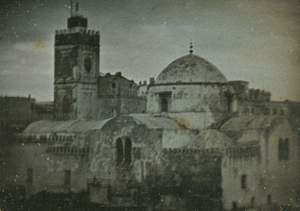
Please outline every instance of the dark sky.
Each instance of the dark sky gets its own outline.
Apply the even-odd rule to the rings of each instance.
[[[171,62],[179,57],[188,54],[191,37],[194,45],[194,53],[206,59],[216,65],[229,80],[245,80],[250,82],[250,87],[264,89],[272,92],[272,100],[283,100],[287,99],[299,101],[300,93],[299,49],[300,45],[300,2],[293,0],[227,0],[110,0],[85,0],[79,2],[79,12],[88,18],[90,29],[99,30],[101,35],[101,56],[100,71],[104,73],[122,71],[124,76],[137,82],[155,77]],[[0,95],[25,96],[30,95],[40,101],[53,100],[54,50],[54,34],[56,29],[65,29],[67,19],[70,15],[69,0],[24,0],[20,1],[6,0],[0,0],[1,5],[0,16]]]

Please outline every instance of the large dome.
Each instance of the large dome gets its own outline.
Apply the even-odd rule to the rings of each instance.
[[[160,73],[155,82],[155,84],[176,83],[182,83],[199,82],[208,83],[206,82],[215,83],[224,83],[228,81],[218,68],[203,58],[199,56],[193,54],[189,54],[184,56],[177,59],[171,63]]]

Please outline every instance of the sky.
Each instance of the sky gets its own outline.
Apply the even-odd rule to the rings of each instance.
[[[218,67],[228,80],[248,80],[251,88],[263,89],[272,93],[272,99],[277,101],[286,100],[300,101],[300,88],[298,84],[300,80],[300,35],[300,1],[289,0],[164,0],[82,0],[79,3],[79,13],[88,18],[88,28],[100,31],[100,72],[105,73],[113,73],[121,71],[122,75],[137,82],[147,80],[151,77],[156,77],[172,61],[188,53],[190,40],[193,39],[194,53],[206,59]],[[67,28],[67,19],[70,15],[70,0],[0,0],[0,95],[17,96],[25,96],[29,95],[39,101],[53,101],[54,64],[54,42],[55,30]]]

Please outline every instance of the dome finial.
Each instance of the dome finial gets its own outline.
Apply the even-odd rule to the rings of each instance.
[[[190,46],[190,50],[189,51],[191,55],[193,52],[193,47],[192,40],[191,38]]]

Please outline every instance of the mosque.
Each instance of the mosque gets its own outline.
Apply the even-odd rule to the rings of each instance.
[[[150,82],[137,83],[124,77],[121,72],[114,74],[99,72],[100,44],[99,32],[87,29],[88,19],[75,13],[68,20],[68,29],[56,31],[55,42],[54,120],[43,120],[32,123],[20,134],[15,135],[15,139],[8,144],[2,147],[1,184],[2,191],[13,193],[17,199],[29,199],[42,193],[69,198],[77,196],[88,203],[109,207],[143,207],[147,210],[270,210],[297,209],[300,205],[299,166],[299,103],[289,101],[279,102],[271,101],[271,92],[250,89],[248,81],[228,81],[222,72],[207,60],[193,53],[192,46],[189,53],[171,62],[155,79],[151,77]]]

